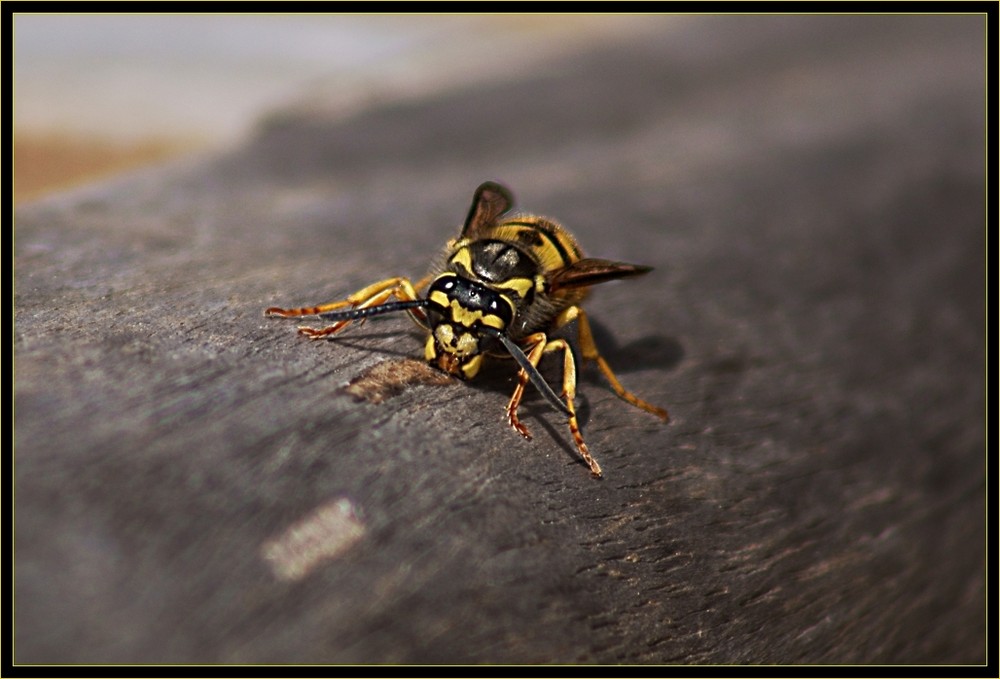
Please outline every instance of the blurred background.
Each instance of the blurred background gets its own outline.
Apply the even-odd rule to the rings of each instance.
[[[446,15],[380,16],[324,14],[304,15],[15,14],[14,19],[14,195],[16,203],[175,157],[237,145],[261,118],[287,107],[315,111],[326,119],[356,112],[371,104],[416,97],[486,78],[496,81],[517,77],[549,57],[564,55],[625,35],[665,30],[685,20],[681,17],[605,15]]]
[[[965,663],[985,660],[985,166],[985,21],[972,14],[621,16],[114,15],[15,15],[15,253],[16,653],[20,662],[215,663]],[[608,473],[605,483],[591,481],[554,413],[539,413],[536,439],[524,444],[501,421],[514,376],[504,365],[470,386],[410,385],[382,407],[346,399],[341,386],[392,359],[420,355],[420,335],[402,318],[323,346],[305,346],[292,325],[263,318],[265,306],[330,300],[388,274],[419,274],[464,215],[473,186],[489,176],[504,180],[525,208],[559,217],[594,255],[654,265],[642,284],[608,283],[590,302],[598,343],[629,388],[672,411],[670,427],[621,405],[596,370],[580,371],[585,434]],[[331,513],[337,529],[318,533],[339,550],[295,583],[274,569],[274,544]]]

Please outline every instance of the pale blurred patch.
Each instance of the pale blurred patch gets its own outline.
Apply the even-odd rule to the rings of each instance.
[[[323,563],[339,557],[364,536],[365,529],[352,503],[344,497],[321,505],[311,513],[290,526],[283,532],[261,545],[260,556],[269,566],[276,578],[283,580],[300,580]]]
[[[674,26],[679,17],[667,15],[407,15],[385,16],[320,14],[302,15],[15,14],[14,165],[15,202],[34,199],[50,192],[195,151],[216,149],[240,143],[265,114],[291,109],[323,117],[347,116],[376,103],[416,97],[478,81],[521,78],[543,59],[592,47],[596,43],[626,39],[630,35]]]

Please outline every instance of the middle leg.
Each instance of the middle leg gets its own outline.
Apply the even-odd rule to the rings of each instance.
[[[602,477],[602,471],[600,466],[590,453],[580,430],[574,405],[576,386],[576,364],[572,349],[566,341],[560,338],[551,340],[543,333],[537,333],[526,338],[534,343],[527,356],[532,366],[537,367],[542,355],[550,352],[562,350],[564,358],[562,393],[569,411],[568,425],[580,455],[588,465],[593,476]],[[523,369],[519,371],[519,383],[507,406],[508,421],[514,429],[529,439],[530,435],[517,417],[516,410],[523,396],[524,389],[529,379],[527,374]]]

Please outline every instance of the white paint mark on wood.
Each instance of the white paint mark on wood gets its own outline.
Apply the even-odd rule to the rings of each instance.
[[[339,557],[363,537],[365,530],[353,504],[345,497],[324,504],[305,517],[293,524],[281,534],[263,543],[260,549],[260,555],[269,566],[279,580],[295,581],[303,578],[323,563]]]

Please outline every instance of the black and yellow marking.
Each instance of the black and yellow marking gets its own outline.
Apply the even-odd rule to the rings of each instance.
[[[489,336],[482,337],[484,328],[502,332],[512,322],[515,309],[514,304],[501,293],[455,272],[445,272],[434,279],[428,291],[427,312],[433,329],[425,345],[425,359],[445,371],[465,379],[470,379],[478,373],[484,354],[480,339],[490,340]],[[460,264],[463,259],[461,253],[469,251],[462,248],[457,254]]]
[[[286,317],[316,316],[333,323],[323,328],[300,327],[298,332],[313,339],[334,336],[354,321],[404,310],[428,333],[423,354],[426,361],[446,373],[466,380],[476,376],[486,355],[510,355],[518,364],[518,382],[506,408],[509,425],[527,439],[531,436],[516,414],[529,381],[555,409],[565,416],[579,454],[597,478],[603,474],[600,466],[590,453],[579,427],[575,413],[576,361],[567,341],[548,334],[576,320],[581,358],[594,361],[617,395],[628,403],[668,421],[668,413],[625,390],[596,346],[587,316],[579,306],[591,286],[611,280],[645,274],[649,267],[584,257],[574,237],[555,221],[532,215],[518,215],[502,221],[514,202],[509,190],[498,184],[486,181],[477,190],[459,237],[449,242],[442,267],[415,283],[404,277],[389,278],[366,287],[342,300],[314,306],[291,309],[270,306],[264,314]],[[556,394],[536,368],[545,354],[561,351],[563,356],[562,396]]]
[[[560,226],[544,218],[534,217],[501,223],[490,236],[498,240],[516,243],[534,256],[539,263],[543,271],[551,271],[569,265],[582,258],[582,254],[573,237]]]

